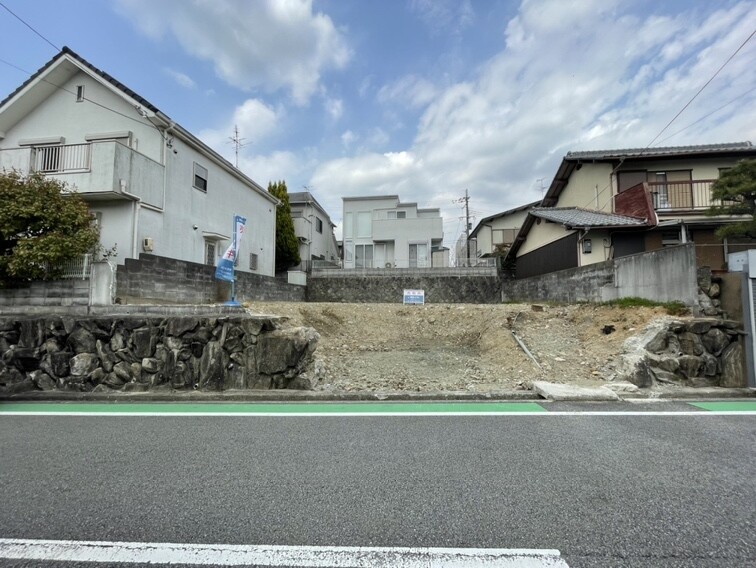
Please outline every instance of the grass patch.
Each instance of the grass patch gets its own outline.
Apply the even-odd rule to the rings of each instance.
[[[689,314],[689,309],[686,305],[679,301],[663,302],[659,302],[637,297],[625,297],[613,301],[607,302],[604,305],[612,306],[624,309],[640,307],[659,307],[664,308],[668,315],[682,316]]]

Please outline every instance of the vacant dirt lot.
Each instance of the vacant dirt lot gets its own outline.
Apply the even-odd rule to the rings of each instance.
[[[319,386],[321,390],[422,391],[493,391],[526,388],[530,381],[538,379],[579,384],[601,384],[612,375],[612,365],[626,338],[640,332],[651,320],[666,315],[661,308],[624,309],[602,306],[535,306],[528,304],[472,305],[449,304],[445,305],[407,306],[399,304],[256,303],[247,306],[252,313],[281,315],[289,318],[289,325],[314,327],[322,336],[315,356],[325,367],[325,377]],[[513,331],[532,355],[532,360],[516,341]]]

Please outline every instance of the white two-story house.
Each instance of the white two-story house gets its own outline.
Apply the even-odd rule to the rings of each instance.
[[[418,208],[417,203],[402,203],[397,195],[382,196],[343,197],[343,244],[344,268],[429,268],[433,266],[434,252],[442,249],[443,235],[443,223],[439,208]],[[443,265],[440,254],[438,264]]]
[[[334,225],[326,211],[308,190],[304,192],[294,192],[288,194],[294,228],[299,244],[299,249],[302,269],[309,271],[312,261],[323,261],[326,266],[337,266],[340,258],[337,242],[334,233]]]
[[[276,198],[164,113],[106,73],[96,68],[68,48],[64,49],[0,103],[0,170],[38,171],[64,182],[68,188],[82,195],[100,224],[102,248],[117,247],[117,262],[139,257],[142,252],[185,261],[215,265],[231,241],[235,214],[247,218],[246,231],[241,241],[237,270],[274,276]]]

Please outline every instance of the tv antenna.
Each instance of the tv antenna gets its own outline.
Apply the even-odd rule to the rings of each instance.
[[[234,127],[234,135],[229,138],[230,143],[234,144],[235,152],[235,167],[238,168],[239,149],[248,145],[250,143],[242,143],[247,139],[240,137],[239,130],[237,124]]]

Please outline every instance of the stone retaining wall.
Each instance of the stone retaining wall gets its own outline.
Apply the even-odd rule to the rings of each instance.
[[[319,336],[312,328],[281,328],[275,316],[197,316],[175,317],[133,316],[76,318],[68,316],[52,316],[33,318],[0,318],[0,393],[13,393],[33,390],[120,391],[145,391],[155,387],[210,390],[249,389],[311,388],[317,379],[312,370],[312,358]]]
[[[699,386],[745,387],[747,381],[744,367],[743,346],[740,337],[745,334],[737,322],[712,318],[699,318],[686,321],[668,320],[653,324],[643,334],[630,338],[625,345],[626,353],[621,356],[616,379],[628,380],[640,387],[647,387],[657,383],[666,383]]]
[[[421,289],[425,291],[425,302],[430,303],[463,303],[484,304],[499,303],[501,299],[501,280],[495,273],[481,274],[468,273],[463,275],[425,274],[400,274],[394,273],[382,275],[367,274],[342,270],[336,275],[321,275],[314,273],[308,278],[307,301],[312,302],[394,303],[402,303],[404,289]]]

